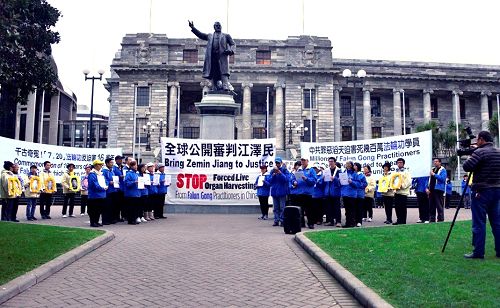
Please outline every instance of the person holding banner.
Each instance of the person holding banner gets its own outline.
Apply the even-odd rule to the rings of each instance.
[[[115,163],[112,169],[112,175],[119,178],[119,188],[116,188],[116,196],[114,201],[113,214],[112,212],[113,217],[113,221],[122,222],[124,221],[125,214],[124,195],[123,189],[124,185],[124,181],[123,162],[123,158],[121,155],[115,156]]]
[[[292,180],[292,191],[295,191],[297,204],[301,207],[301,209],[307,217],[307,224],[310,229],[314,229],[315,220],[315,216],[313,207],[312,202],[312,195],[315,183],[316,183],[316,172],[309,166],[309,162],[307,158],[303,157],[301,159],[301,167],[296,171]],[[303,215],[301,215],[302,226],[305,227],[305,220]]]
[[[5,161],[3,167],[4,169],[1,174],[0,179],[0,199],[2,200],[1,221],[11,221],[12,215],[12,210],[15,201],[16,195],[12,185],[14,181],[12,180],[15,176],[13,173],[13,168],[14,164],[9,161]]]
[[[324,199],[326,218],[326,226],[332,226],[341,227],[341,215],[340,198],[341,194],[340,191],[340,187],[341,187],[339,178],[340,168],[337,167],[336,163],[336,159],[333,157],[329,157],[328,160],[329,168],[323,172],[324,176],[324,183],[325,181],[324,191],[325,201]]]
[[[50,169],[52,165],[51,165],[50,161],[43,162],[44,168],[40,174],[40,178],[42,185],[42,191],[40,194],[40,214],[43,219],[51,219],[50,214],[50,208],[52,204],[52,199],[53,193],[57,191],[57,188],[54,176]]]
[[[275,157],[275,165],[269,177],[269,181],[271,188],[271,195],[273,199],[273,207],[274,221],[278,221],[283,226],[283,213],[286,201],[286,197],[288,194],[289,188],[288,186],[289,172],[285,165],[283,165],[282,157]],[[267,209],[266,212],[267,215]]]
[[[126,216],[129,224],[134,225],[140,223],[140,219],[138,219],[138,215],[140,207],[140,201],[141,193],[138,186],[139,184],[139,177],[137,171],[137,162],[134,160],[129,160],[129,169],[125,176],[124,181],[124,195],[126,206]]]
[[[355,183],[356,174],[353,168],[353,162],[348,160],[345,164],[345,171],[339,174],[339,178],[341,185],[341,194],[345,210],[345,218],[346,222],[343,228],[350,228],[356,226],[356,209],[355,211],[357,193],[356,188],[356,181]]]
[[[437,221],[440,222],[444,221],[444,202],[445,182],[447,177],[447,173],[446,168],[442,167],[440,158],[436,158],[433,160],[434,168],[430,172],[430,176],[426,191],[429,197],[429,203],[430,215],[429,222],[436,222],[436,211],[437,213]]]
[[[38,219],[34,216],[37,202],[39,195],[41,186],[40,183],[40,178],[38,177],[37,166],[32,164],[30,167],[30,171],[28,174],[28,180],[25,184],[25,196],[27,201],[26,212],[26,216],[28,221],[33,221]]]
[[[84,167],[85,169],[85,173],[86,174],[81,177],[81,211],[80,215],[83,216],[85,215],[88,202],[88,176],[91,172],[92,166],[88,165]]]
[[[108,184],[102,172],[102,168],[104,164],[101,160],[97,159],[93,161],[93,169],[90,173],[88,177],[88,210],[90,221],[90,227],[98,227],[103,226],[99,222],[102,210],[106,205],[106,191],[108,188]]]
[[[139,189],[141,194],[140,199],[140,208],[138,212],[138,217],[136,221],[139,223],[141,222],[145,222],[149,221],[145,219],[144,214],[148,205],[148,187],[149,187],[151,183],[146,169],[146,164],[141,164],[138,166],[139,174]]]
[[[365,188],[365,196],[363,205],[363,221],[371,222],[373,218],[373,214],[374,196],[376,183],[375,180],[372,175],[370,165],[365,165],[363,169],[365,177],[367,182],[367,186]]]
[[[394,191],[394,202],[397,221],[392,225],[406,224],[407,214],[407,199],[410,192],[411,184],[411,175],[405,167],[405,160],[402,158],[398,158],[396,162],[397,166],[396,173],[393,174],[391,182],[391,186]]]
[[[353,177],[353,181],[356,186],[355,213],[356,227],[361,227],[362,223],[365,195],[365,188],[367,187],[367,183],[361,164],[357,162],[353,163],[353,168],[355,173],[355,177]]]
[[[150,180],[150,184],[148,187],[148,202],[147,202],[144,215],[146,220],[150,221],[155,219],[153,215],[153,211],[158,199],[158,190],[160,175],[155,173],[154,169],[155,165],[151,162],[146,165],[147,169],[147,174]]]
[[[417,200],[419,212],[419,219],[416,223],[429,223],[429,199],[426,193],[426,188],[429,181],[429,177],[419,177],[413,179],[413,187],[417,196]]]
[[[102,224],[105,225],[115,224],[117,222],[113,214],[116,212],[115,207],[119,206],[117,204],[119,201],[118,196],[119,182],[119,178],[114,176],[113,170],[114,162],[113,158],[105,158],[105,167],[102,168],[102,172],[109,186],[106,192],[106,203],[102,210]]]
[[[158,165],[158,172],[160,175],[157,199],[158,197],[157,203],[153,211],[154,213],[154,218],[157,219],[165,219],[167,218],[164,214],[165,195],[166,195],[168,188],[170,185],[171,180],[170,175],[166,175],[165,172],[165,165],[161,163],[159,164]]]
[[[382,200],[384,207],[386,215],[386,221],[383,222],[386,224],[392,224],[392,211],[394,200],[394,192],[390,186],[391,174],[390,170],[391,168],[391,163],[387,161],[382,165],[383,171],[382,177],[379,180],[378,192],[380,192],[382,196]]]
[[[254,186],[259,202],[262,216],[258,218],[262,220],[267,220],[268,216],[269,206],[268,201],[270,193],[270,187],[267,176],[268,176],[267,169],[267,165],[263,164],[260,167],[260,173],[257,177]],[[274,222],[273,226],[279,226],[279,217],[274,216]]]
[[[68,203],[69,205],[69,216],[74,218],[73,212],[74,208],[75,192],[74,190],[69,188],[72,186],[71,179],[74,175],[74,170],[75,166],[73,163],[69,163],[66,167],[68,171],[64,173],[61,180],[61,184],[63,188],[64,202],[63,204],[62,215],[63,218],[69,217],[67,215]]]

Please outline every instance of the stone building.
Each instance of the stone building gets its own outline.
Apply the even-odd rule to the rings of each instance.
[[[332,56],[332,44],[328,38],[312,36],[291,36],[284,40],[258,40],[242,39],[236,40],[236,55],[230,59],[231,73],[230,81],[235,88],[235,101],[241,105],[241,113],[236,117],[235,134],[238,139],[266,137],[266,104],[269,91],[269,135],[276,138],[278,153],[290,158],[290,149],[298,149],[300,140],[323,142],[362,139],[374,138],[402,134],[405,126],[407,133],[413,133],[418,125],[433,120],[444,126],[457,117],[460,122],[471,127],[476,132],[485,128],[496,109],[495,93],[500,92],[500,66],[345,59],[337,59]],[[161,119],[167,123],[162,132],[167,137],[199,138],[199,118],[195,105],[209,89],[201,73],[206,42],[198,39],[172,39],[163,34],[128,34],[123,38],[122,47],[116,54],[111,66],[112,77],[107,80],[106,87],[110,93],[109,147],[122,147],[125,154],[138,153],[151,157],[158,144],[160,129],[155,129],[148,141],[142,127],[147,122],[155,123]],[[367,72],[362,84],[349,82],[342,75],[343,69],[349,69],[355,74],[360,68]],[[180,124],[177,128],[177,102],[180,107]],[[151,151],[145,151],[147,141],[151,143]]]

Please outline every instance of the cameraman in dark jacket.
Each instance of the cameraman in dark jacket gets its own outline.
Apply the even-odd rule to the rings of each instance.
[[[465,258],[484,258],[485,248],[486,226],[486,215],[488,215],[495,241],[496,257],[500,258],[500,149],[493,147],[493,139],[490,133],[486,131],[482,131],[478,134],[477,141],[477,148],[465,162],[463,166],[464,170],[468,172],[473,172],[472,185],[472,203],[471,207],[472,213],[472,230],[473,236],[472,241],[474,249],[472,253],[464,255]]]

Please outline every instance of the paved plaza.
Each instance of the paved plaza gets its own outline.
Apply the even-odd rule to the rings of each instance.
[[[114,240],[77,261],[21,294],[4,303],[3,307],[127,307],[131,306],[164,307],[345,307],[356,307],[360,304],[348,293],[321,267],[295,243],[293,236],[285,235],[280,227],[271,227],[272,220],[264,221],[257,220],[258,215],[180,214],[171,214],[168,219],[145,223],[135,226],[122,223],[105,227],[115,233]],[[61,218],[60,207],[52,207],[52,219],[41,222],[46,224],[87,227],[88,216],[73,218]],[[374,221],[364,225],[369,226],[382,225],[385,217],[383,209],[374,209]],[[409,209],[408,222],[417,221],[417,209]],[[470,210],[461,209],[459,219],[470,219]],[[446,219],[451,220],[456,209],[447,209]],[[24,213],[24,207],[20,207],[19,214]],[[22,215],[17,216],[25,221]],[[321,226],[316,229],[327,229]]]

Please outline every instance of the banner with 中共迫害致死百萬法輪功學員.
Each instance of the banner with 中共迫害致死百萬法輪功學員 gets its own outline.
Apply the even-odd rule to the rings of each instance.
[[[122,148],[86,148],[68,147],[44,144],[28,142],[0,137],[0,161],[10,161],[20,166],[19,174],[27,174],[30,170],[30,166],[36,165],[39,172],[44,169],[44,161],[49,161],[52,165],[51,170],[57,183],[60,183],[63,173],[67,171],[67,164],[72,163],[75,165],[74,173],[77,177],[85,174],[84,166],[92,164],[95,159],[99,159],[103,161],[107,158],[113,158],[117,155],[122,155]]]
[[[301,156],[307,158],[313,162],[327,162],[329,157],[335,157],[337,161],[343,165],[348,161],[359,162],[362,166],[366,165],[370,165],[374,178],[377,179],[382,176],[382,166],[386,161],[390,162],[392,166],[393,171],[396,167],[396,160],[402,157],[405,161],[405,167],[410,173],[411,177],[423,177],[428,176],[432,163],[432,131],[423,131],[425,132],[373,139],[352,141],[312,143],[306,142],[301,142]]]
[[[166,204],[202,204],[206,205],[241,204],[258,204],[255,188],[255,183],[260,172],[260,165],[266,165],[270,168],[274,167],[275,151],[275,139],[227,140],[212,140],[169,138],[164,137],[161,140],[162,153],[162,162],[165,166],[165,173],[172,179],[166,198]]]

